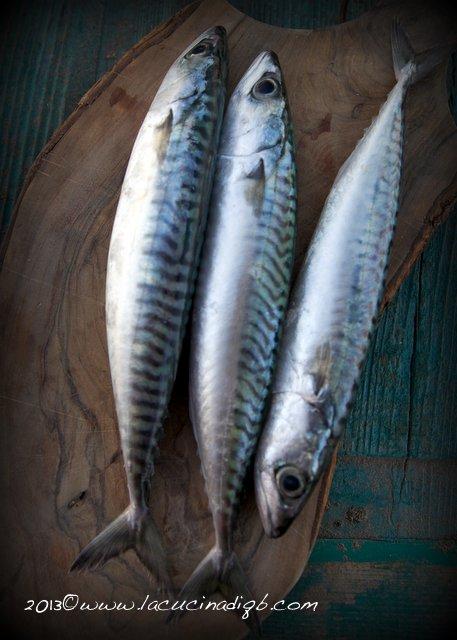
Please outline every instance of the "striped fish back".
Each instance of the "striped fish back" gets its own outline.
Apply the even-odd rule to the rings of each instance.
[[[151,214],[144,232],[138,282],[134,283],[137,309],[137,314],[130,360],[131,399],[128,429],[123,432],[123,446],[131,478],[129,484],[139,499],[144,499],[145,487],[153,470],[153,454],[162,431],[163,423],[177,369],[181,346],[188,318],[204,231],[215,152],[215,130],[220,127],[222,95],[220,91],[209,91],[190,101],[180,123],[173,126],[162,164],[160,197],[151,202]]]
[[[290,135],[284,145],[284,149],[276,170],[265,182],[264,196],[255,239],[257,251],[253,266],[239,360],[239,372],[231,425],[227,446],[229,465],[222,494],[223,511],[231,520],[234,516],[243,480],[257,441],[272,377],[283,318],[287,303],[294,254],[296,193],[292,143]]]

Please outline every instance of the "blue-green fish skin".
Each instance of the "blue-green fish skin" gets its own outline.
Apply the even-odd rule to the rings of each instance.
[[[223,125],[208,225],[196,292],[191,337],[190,377],[191,417],[198,444],[215,531],[215,547],[196,570],[183,590],[183,598],[194,597],[198,593],[244,587],[244,597],[250,595],[244,575],[233,551],[233,532],[241,488],[259,435],[276,356],[277,346],[288,297],[294,252],[296,196],[294,155],[290,118],[283,78],[276,54],[265,52],[258,56],[241,80],[229,101]]]
[[[255,479],[257,503],[266,533],[273,538],[284,533],[301,510],[329,462],[343,430],[379,307],[397,215],[402,164],[404,128],[404,103],[408,87],[430,69],[435,60],[426,61],[423,66],[416,63],[413,51],[402,29],[395,22],[392,33],[392,48],[397,82],[376,118],[340,171],[329,195],[292,294],[281,343],[270,408],[257,452],[255,464]]]
[[[80,553],[71,569],[84,569],[99,566],[128,548],[133,548],[143,563],[166,590],[170,591],[171,584],[160,539],[149,511],[149,488],[155,455],[175,377],[193,292],[204,233],[226,92],[227,58],[226,32],[222,27],[214,27],[199,36],[180,56],[168,71],[145,118],[134,145],[123,184],[112,233],[108,260],[106,294],[106,316],[110,369],[130,500],[127,510]]]

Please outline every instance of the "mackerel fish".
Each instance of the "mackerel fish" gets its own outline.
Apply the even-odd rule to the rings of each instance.
[[[72,571],[98,567],[127,549],[133,549],[143,564],[158,580],[159,588],[170,592],[171,586],[162,542],[149,510],[150,485],[158,439],[161,434],[175,376],[193,292],[204,233],[226,92],[227,58],[226,32],[222,27],[215,27],[203,33],[191,44],[169,69],[138,133],[125,175],[112,233],[108,260],[106,294],[107,335],[111,376],[130,500],[129,506],[119,517],[82,550],[72,566]]]
[[[215,545],[196,569],[183,589],[181,597],[186,600],[219,591],[228,597],[239,595],[252,599],[246,577],[233,550],[233,534],[241,489],[259,434],[276,356],[278,341],[288,296],[294,253],[296,197],[294,156],[290,118],[283,77],[276,54],[264,51],[256,58],[239,83],[230,99],[223,125],[207,231],[197,287],[191,339],[190,392],[191,417],[198,445],[215,532]]]
[[[382,296],[391,243],[397,216],[403,150],[405,97],[410,85],[425,75],[437,61],[433,54],[422,59],[415,56],[406,35],[397,22],[392,27],[393,61],[397,82],[376,118],[341,169],[329,195],[292,294],[281,343],[270,408],[255,460],[255,479],[257,502],[266,533],[273,538],[282,535],[303,507],[313,488],[328,465],[341,434],[348,414]]]

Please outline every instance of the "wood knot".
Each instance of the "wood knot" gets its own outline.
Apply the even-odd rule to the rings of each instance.
[[[364,106],[364,103],[362,102],[358,102],[353,108],[351,112],[351,119],[357,119],[359,118],[361,113]]]
[[[67,507],[69,509],[74,508],[74,507],[79,505],[84,499],[87,493],[87,491],[85,490],[83,491],[68,502]]]

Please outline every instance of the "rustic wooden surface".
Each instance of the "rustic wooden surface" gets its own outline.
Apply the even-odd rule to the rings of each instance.
[[[66,568],[76,548],[119,511],[125,502],[125,491],[109,390],[103,322],[103,290],[104,262],[115,200],[114,190],[119,186],[129,151],[120,149],[119,130],[123,119],[134,110],[138,126],[147,104],[146,99],[135,105],[121,94],[118,107],[114,106],[115,126],[109,144],[119,157],[108,181],[94,174],[89,185],[85,174],[85,189],[68,183],[75,179],[70,163],[63,163],[72,153],[81,156],[81,136],[74,138],[78,146],[74,150],[68,141],[72,128],[36,168],[47,175],[42,177],[36,173],[19,211],[6,259],[2,291],[6,293],[9,313],[4,315],[4,335],[9,342],[4,366],[9,375],[1,392],[8,430],[4,431],[2,494],[8,496],[14,491],[15,499],[4,505],[9,515],[5,521],[15,532],[8,531],[5,546],[12,559],[6,562],[4,575],[7,606],[17,609],[26,597],[43,596],[43,584],[48,585],[50,597],[58,597],[72,589],[88,598],[130,594],[149,589],[139,569],[130,558],[114,563],[100,576],[93,576],[76,583],[66,577]],[[447,396],[440,404],[431,402],[443,387],[449,386],[450,369],[440,359],[446,355],[445,344],[452,344],[435,320],[453,313],[451,289],[446,300],[439,286],[432,306],[426,296],[441,282],[451,282],[452,257],[455,263],[453,228],[451,220],[434,242],[442,256],[441,261],[423,258],[408,280],[398,301],[388,309],[378,331],[366,368],[364,380],[347,434],[333,492],[335,496],[324,520],[324,540],[319,542],[317,552],[325,559],[325,543],[331,558],[320,589],[307,595],[307,599],[321,599],[328,607],[349,604],[365,593],[364,575],[372,589],[382,582],[373,566],[382,554],[374,555],[368,571],[357,578],[359,569],[353,569],[353,586],[350,581],[344,599],[337,581],[326,595],[335,563],[358,554],[367,562],[374,548],[362,554],[368,539],[417,538],[416,518],[425,519],[423,538],[433,538],[439,521],[439,538],[449,538],[455,534],[455,515],[451,492],[452,462],[446,467],[440,464],[439,458],[455,455],[455,445],[446,429],[455,414],[455,404]],[[356,73],[357,61],[349,66],[350,89],[364,87],[363,105],[356,110],[357,117],[346,130],[342,102],[339,109],[330,104],[334,96],[329,92],[326,103],[310,111],[312,122],[300,122],[298,92],[288,87],[296,114],[299,151],[303,162],[323,156],[335,158],[333,170],[337,170],[342,146],[352,144],[377,110],[392,82],[385,36],[380,28],[375,35],[378,51],[368,51],[363,64],[371,72],[367,83]],[[159,512],[175,510],[174,518],[183,521],[182,486],[188,483],[185,474],[188,448],[193,446],[188,430],[185,405],[181,397],[185,392],[185,375],[177,384],[175,424],[169,425],[181,433],[174,443],[170,434],[164,443],[157,488],[167,484],[174,499],[173,507],[162,502],[156,506]],[[78,620],[77,631],[93,638],[100,628],[116,637],[153,628],[153,620],[102,619],[101,615],[91,620],[87,616]],[[267,634],[287,629],[288,637],[303,628],[321,638],[324,633],[323,617],[307,613],[293,624],[281,614],[273,614],[266,626]],[[201,526],[205,533],[204,546],[208,547],[210,531],[196,460],[192,449],[192,480],[190,489],[196,513],[204,514]],[[333,177],[312,174],[302,175],[301,210],[304,217],[305,193],[310,200],[324,197]],[[184,576],[204,552],[197,543],[188,550],[183,530],[174,533],[167,517],[167,532],[171,543],[185,549],[181,571]],[[280,560],[286,578],[288,561],[293,564],[306,557],[308,541],[303,542],[297,535],[284,539],[287,545]],[[444,188],[432,206],[421,196],[422,213],[427,212],[429,223],[450,208],[452,192]],[[439,131],[440,112],[450,126],[441,74],[441,85],[434,79],[432,94],[441,96],[442,111],[429,101],[423,117],[430,118],[432,108],[434,125]],[[413,124],[409,139],[423,131],[423,123],[414,107],[420,91],[408,100],[408,122]],[[49,616],[36,621],[36,617],[28,623],[36,631],[56,632],[62,622]],[[255,42],[251,42],[249,51],[240,41],[232,52],[233,82],[241,59],[254,53]],[[67,81],[67,87],[78,83],[68,68],[48,78],[57,92],[56,76]],[[53,56],[58,56],[71,38],[72,25],[69,36],[62,38],[57,29]],[[265,565],[271,565],[272,560],[263,541],[257,554]],[[161,78],[149,76],[142,87],[149,97],[154,93],[153,84]],[[121,70],[110,87],[132,82],[132,78]],[[421,342],[427,345],[429,333],[441,348],[417,350]],[[276,581],[278,590],[284,590],[277,571],[260,582]],[[91,103],[82,110],[89,113],[103,94],[93,102],[93,91],[83,103]],[[109,20],[104,16],[104,36],[107,41],[112,37]],[[388,25],[389,8],[374,14]],[[407,412],[404,403],[395,401],[403,392],[410,396]],[[63,18],[71,25],[76,4],[70,3],[71,12]],[[27,91],[17,91],[17,101],[27,103]],[[414,165],[417,140],[411,156],[406,158],[406,166]],[[106,130],[98,130],[98,144],[105,144]],[[409,171],[411,190],[415,189],[413,178],[421,168]],[[248,21],[243,20],[234,36],[246,30]],[[325,131],[327,112],[332,114],[330,131]],[[350,38],[356,38],[355,23],[348,26]],[[395,570],[390,569],[390,584],[395,591]],[[374,427],[385,420],[390,420],[390,429]],[[252,517],[252,504],[248,504],[243,518]],[[271,42],[271,27],[254,25],[267,33]],[[430,483],[430,493],[414,488]],[[45,123],[34,132],[36,140],[45,128]],[[171,37],[155,46],[160,49],[170,43]],[[99,54],[96,73],[100,73],[103,59]],[[435,557],[424,545],[424,558]],[[443,152],[449,139],[441,145],[440,158],[444,163]],[[423,231],[416,225],[414,232],[427,232],[432,225],[428,224]],[[376,384],[373,373],[383,377],[382,384]],[[408,194],[406,190],[402,211],[407,210]],[[293,70],[284,65],[288,82]],[[385,354],[386,335],[392,351]],[[61,109],[69,94],[62,91]],[[193,532],[187,532],[188,540],[199,537]],[[376,465],[367,454],[381,458]],[[280,32],[278,44],[285,38],[287,32]],[[420,457],[436,457],[424,464]],[[448,546],[440,549],[444,558],[448,552]],[[301,64],[314,62],[306,55]],[[82,117],[81,112],[74,120],[74,128]],[[442,141],[433,130],[435,144]],[[84,41],[74,52],[84,51]],[[421,96],[430,96],[430,85]],[[7,160],[11,165],[18,160],[10,156]],[[22,162],[27,163],[27,154],[23,150]],[[430,316],[422,313],[425,302]],[[339,630],[344,638],[345,628],[342,623]],[[199,19],[198,31],[206,26]],[[170,54],[170,63],[180,47]],[[420,13],[413,21],[425,20]],[[77,47],[74,30],[72,48]],[[409,375],[394,376],[398,370]],[[321,59],[316,74],[323,70]],[[408,30],[413,22],[404,20]],[[422,160],[431,155],[424,150]],[[64,637],[72,637],[71,627]],[[251,544],[257,535],[254,527]],[[383,464],[381,456],[390,457]],[[278,48],[282,60],[286,55]],[[450,512],[443,518],[447,505]],[[425,365],[429,375],[422,374]],[[427,22],[427,38],[431,37]],[[14,579],[13,590],[8,584]],[[440,499],[434,500],[434,490]]]

